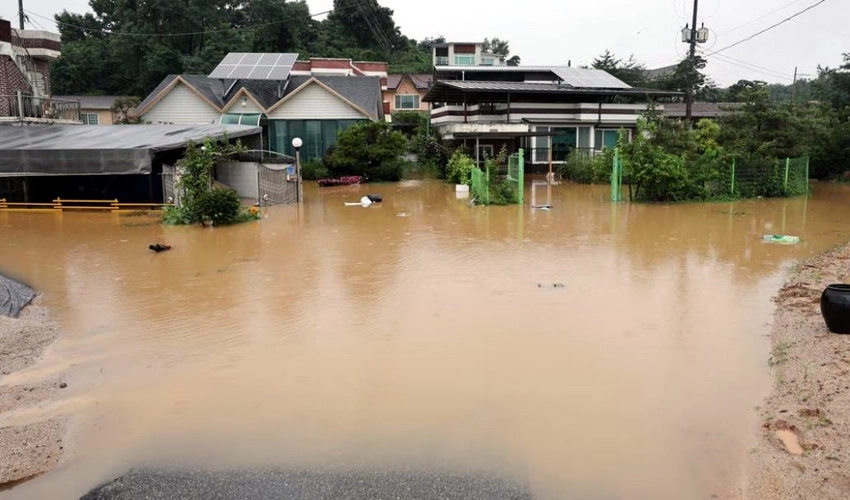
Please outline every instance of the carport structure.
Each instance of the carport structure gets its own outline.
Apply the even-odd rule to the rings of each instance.
[[[67,198],[106,199],[118,198],[123,201],[162,202],[162,168],[164,164],[173,164],[182,156],[187,145],[192,142],[199,143],[207,139],[218,141],[239,139],[249,148],[259,146],[261,127],[240,125],[209,124],[205,125],[124,125],[92,127],[75,125],[19,126],[0,127],[0,197],[9,201],[46,202],[58,197]]]

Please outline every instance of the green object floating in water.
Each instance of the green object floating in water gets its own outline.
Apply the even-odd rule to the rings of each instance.
[[[763,241],[770,243],[774,243],[790,245],[799,244],[801,240],[798,236],[780,235],[763,235]]]

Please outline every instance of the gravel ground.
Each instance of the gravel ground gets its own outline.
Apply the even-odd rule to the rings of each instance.
[[[769,361],[775,372],[775,381],[772,393],[758,409],[761,419],[760,438],[757,446],[751,450],[746,497],[753,499],[850,499],[850,335],[830,334],[821,317],[819,306],[820,295],[826,286],[833,283],[850,283],[850,243],[797,266],[786,284],[776,297],[777,308],[772,333],[772,349]]]
[[[197,500],[246,500],[280,498],[305,500],[324,499],[372,500],[383,499],[464,499],[525,500],[533,498],[523,486],[501,478],[490,476],[404,472],[329,472],[307,471],[273,471],[269,470],[216,472],[197,470],[177,471],[146,471],[132,472],[98,488],[83,496],[81,500],[126,500],[143,498],[149,500],[168,499]]]
[[[26,408],[57,397],[60,390],[60,381],[55,379],[27,385],[14,386],[2,385],[4,376],[32,365],[38,360],[44,350],[57,336],[56,327],[48,321],[46,309],[41,305],[40,297],[36,297],[34,301],[22,310],[18,318],[0,316],[0,400],[0,413]],[[25,479],[50,470],[58,464],[63,452],[62,437],[64,433],[64,422],[60,420],[49,420],[21,426],[0,428],[0,485]]]

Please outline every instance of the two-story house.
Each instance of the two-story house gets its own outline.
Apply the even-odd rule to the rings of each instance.
[[[504,146],[511,152],[519,148],[526,149],[526,161],[530,171],[541,170],[550,163],[563,163],[575,149],[598,151],[615,145],[622,129],[631,137],[640,114],[646,111],[652,98],[678,95],[678,93],[634,88],[601,70],[563,66],[522,66],[468,65],[473,59],[458,59],[458,44],[448,44],[447,52],[434,51],[434,84],[423,100],[432,105],[431,122],[446,140],[472,148],[479,161],[495,154]],[[460,53],[476,57],[473,44],[467,44]],[[444,65],[447,56],[452,63]]]
[[[476,42],[451,42],[447,43],[434,44],[432,47],[432,56],[435,66],[503,66],[506,64],[504,56],[484,52],[482,43]]]

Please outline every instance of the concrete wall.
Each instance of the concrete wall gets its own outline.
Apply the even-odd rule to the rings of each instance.
[[[258,167],[256,163],[248,162],[228,162],[217,167],[216,172],[216,180],[236,190],[240,198],[257,200],[259,196],[258,189]]]
[[[113,115],[110,110],[94,109],[88,109],[82,108],[81,111],[82,114],[98,114],[98,125],[113,125]]]

